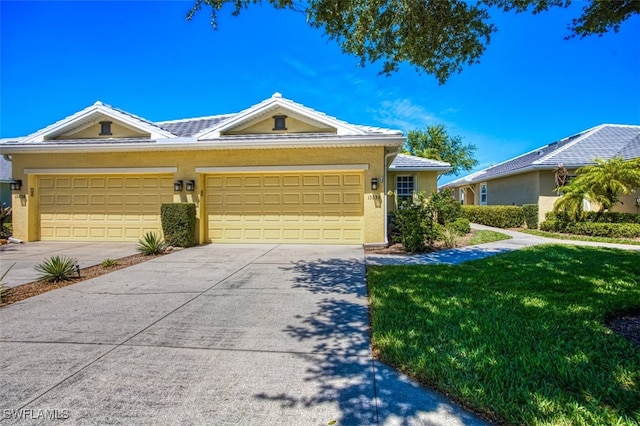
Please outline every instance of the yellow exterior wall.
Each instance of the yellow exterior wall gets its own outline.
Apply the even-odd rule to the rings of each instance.
[[[112,121],[111,128],[112,135],[100,135],[101,127],[99,122],[76,133],[65,136],[60,136],[54,139],[66,140],[73,139],[100,139],[123,138],[138,138],[143,137],[147,138],[151,136],[149,133],[136,132],[115,122],[108,118],[104,118],[105,121]]]
[[[491,180],[487,182],[487,205],[511,205],[536,204],[540,193],[539,180],[539,172],[535,171],[533,172],[510,176],[505,178]]]
[[[242,150],[146,152],[50,154],[13,154],[13,178],[24,180],[22,190],[13,192],[14,218],[14,235],[28,242],[37,239],[37,187],[35,175],[25,176],[24,168],[54,168],[58,169],[91,168],[132,168],[131,173],[138,174],[141,168],[150,167],[179,167],[172,179],[186,181],[192,179],[196,181],[195,191],[190,193],[185,191],[174,193],[174,202],[192,202],[196,204],[199,243],[205,241],[206,227],[202,198],[204,185],[204,175],[199,175],[194,171],[198,167],[268,166],[277,166],[349,164],[367,164],[369,169],[364,171],[364,244],[375,244],[384,242],[384,213],[382,205],[383,185],[379,185],[378,191],[372,191],[370,182],[373,177],[379,178],[384,175],[384,147],[364,147],[332,149],[328,148]]]
[[[389,172],[387,177],[388,181],[387,186],[388,191],[396,191],[396,176],[414,176],[416,184],[415,192],[422,192],[428,197],[433,191],[437,190],[437,172],[420,171],[422,172]],[[394,195],[387,195],[387,210],[390,212],[395,210],[395,202]],[[379,183],[379,189],[383,190],[384,185]]]

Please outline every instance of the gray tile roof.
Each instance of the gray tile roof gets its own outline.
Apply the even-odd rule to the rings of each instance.
[[[180,137],[187,137],[195,135],[201,131],[214,126],[236,115],[234,114],[227,114],[221,115],[207,117],[158,122],[154,124]]]
[[[626,160],[640,157],[640,125],[614,125],[604,124],[539,148],[514,158],[455,180],[445,186],[450,187],[465,183],[478,182],[527,171],[534,169],[555,169],[561,162],[567,167],[574,168],[592,164],[596,158],[605,159],[621,156]]]
[[[431,170],[446,171],[451,170],[450,164],[445,162],[430,159],[404,154],[398,154],[388,169],[394,171],[412,171]]]

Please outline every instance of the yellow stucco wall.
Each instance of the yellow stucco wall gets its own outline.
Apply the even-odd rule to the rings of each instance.
[[[432,172],[422,171],[420,172],[389,172],[387,177],[388,181],[387,186],[387,191],[396,191],[396,176],[414,176],[416,184],[415,192],[422,192],[428,197],[433,191],[437,190],[437,172]],[[390,212],[395,210],[395,195],[387,195],[387,210]],[[380,185],[380,190],[384,186]]]
[[[14,218],[14,236],[27,241],[34,241],[38,236],[37,199],[37,189],[36,174],[27,176],[23,172],[25,168],[37,169],[42,168],[71,169],[78,168],[131,168],[131,173],[139,173],[139,168],[152,167],[179,167],[172,179],[186,181],[192,179],[196,180],[196,190],[192,193],[182,192],[174,194],[174,202],[192,202],[196,204],[199,232],[199,242],[203,242],[206,234],[206,224],[202,223],[204,212],[202,197],[204,185],[204,174],[199,175],[194,171],[198,167],[271,166],[313,165],[318,164],[367,164],[369,169],[364,171],[364,244],[376,244],[384,242],[384,212],[382,198],[384,189],[381,184],[376,192],[371,190],[370,178],[384,176],[384,148],[380,147],[331,149],[327,148],[243,150],[150,152],[53,154],[13,154],[14,178],[23,180],[24,184],[21,190],[13,192]]]

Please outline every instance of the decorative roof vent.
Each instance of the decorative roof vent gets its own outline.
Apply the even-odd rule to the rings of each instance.
[[[111,126],[112,122],[110,121],[102,121],[98,123],[101,125],[101,130],[99,134],[99,135],[103,136],[104,135],[112,135]]]
[[[272,96],[272,98],[282,98],[282,94],[278,92],[275,92]]]

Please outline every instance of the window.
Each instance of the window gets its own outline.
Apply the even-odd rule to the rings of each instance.
[[[487,203],[487,184],[481,184],[480,189],[480,204],[482,205],[486,205]]]
[[[274,121],[274,126],[272,130],[287,130],[286,124],[286,120],[287,116],[281,115],[283,116],[275,116],[273,117]]]
[[[465,197],[465,189],[461,188],[459,190],[459,200],[461,205],[464,205]]]
[[[111,128],[112,121],[101,121],[99,123],[101,127],[101,131],[100,131],[99,135],[112,135]]]
[[[413,176],[396,176],[396,191],[399,203],[406,200],[411,200],[413,196],[415,188]]]

